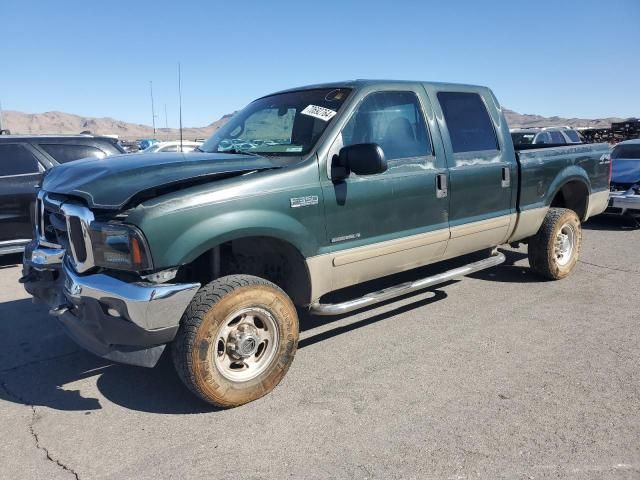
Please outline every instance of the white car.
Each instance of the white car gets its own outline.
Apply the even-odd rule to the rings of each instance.
[[[169,142],[159,142],[152,145],[141,152],[142,153],[157,153],[180,152],[186,153],[191,152],[196,148],[202,144],[202,142],[183,141],[181,146],[181,141],[171,141]]]
[[[548,127],[544,128],[531,128],[511,129],[510,131],[514,145],[547,144],[554,144],[558,145],[567,144],[577,144],[582,143],[582,139],[577,131],[569,127]]]

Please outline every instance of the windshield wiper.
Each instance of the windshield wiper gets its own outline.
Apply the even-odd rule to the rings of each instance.
[[[223,151],[219,151],[216,153],[232,154],[236,155],[240,154],[241,155],[260,156],[257,153],[251,152],[244,150],[240,150],[233,148],[228,150]]]

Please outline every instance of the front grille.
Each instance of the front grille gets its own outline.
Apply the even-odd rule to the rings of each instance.
[[[81,273],[94,266],[89,230],[89,226],[94,219],[92,212],[84,206],[54,194],[46,194],[39,192],[36,206],[36,229],[41,245],[57,248],[63,248],[71,259],[77,271]]]
[[[69,231],[69,239],[74,248],[75,257],[77,262],[85,262],[87,258],[87,252],[81,223],[79,217],[68,217]]]

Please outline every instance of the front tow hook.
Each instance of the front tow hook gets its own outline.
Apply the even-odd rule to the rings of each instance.
[[[52,308],[49,310],[49,314],[56,317],[59,317],[63,315],[67,312],[69,311],[69,306],[64,304]]]

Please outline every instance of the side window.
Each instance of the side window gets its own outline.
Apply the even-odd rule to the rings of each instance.
[[[418,99],[415,93],[403,91],[374,92],[364,99],[345,126],[342,132],[342,138],[343,146],[366,143],[375,143],[381,146],[388,161],[406,158],[424,157],[432,154],[432,147]]]
[[[542,132],[537,135],[534,143],[537,144],[548,144],[552,143],[551,138],[548,132]]]
[[[477,93],[453,92],[439,92],[437,96],[442,109],[449,133],[454,153],[458,153],[488,150],[498,150],[498,144],[494,128],[482,98]]]
[[[551,141],[551,143],[556,144],[564,144],[567,142],[561,132],[557,131],[550,131]]]
[[[579,134],[574,130],[564,130],[564,132],[572,142],[579,143],[581,143],[582,139],[581,141]]]
[[[30,174],[34,174],[40,171],[38,162],[34,155],[24,146],[19,144],[6,144],[0,146],[0,176],[8,176]]]
[[[90,146],[70,144],[38,144],[44,150],[59,163],[65,163],[76,160],[89,157],[98,158],[104,158],[105,154],[102,150]]]

